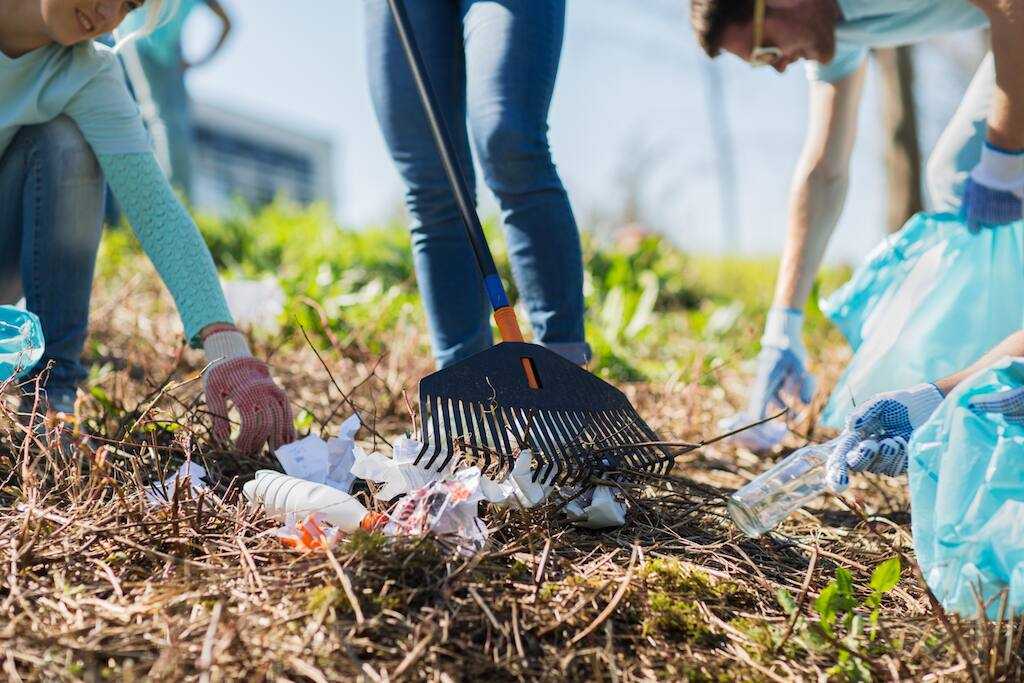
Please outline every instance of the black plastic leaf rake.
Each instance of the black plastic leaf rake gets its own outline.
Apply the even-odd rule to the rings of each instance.
[[[461,214],[503,342],[420,380],[420,415],[424,446],[416,463],[441,471],[456,457],[476,461],[489,476],[500,476],[509,471],[520,448],[529,448],[538,462],[532,478],[556,484],[578,484],[611,471],[631,470],[653,474],[666,474],[673,462],[673,455],[635,410],[622,392],[553,352],[538,345],[524,343],[520,328],[498,275],[446,125],[442,117],[409,21],[404,0],[388,1],[439,154]]]

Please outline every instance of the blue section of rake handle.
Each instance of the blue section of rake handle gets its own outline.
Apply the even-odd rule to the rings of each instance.
[[[489,275],[484,278],[484,285],[491,305],[494,310],[510,306],[509,301],[499,276],[495,275]]]

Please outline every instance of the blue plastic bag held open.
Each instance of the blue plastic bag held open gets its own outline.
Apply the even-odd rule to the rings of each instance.
[[[39,319],[34,313],[9,305],[0,305],[0,381],[4,382],[15,377],[22,377],[32,370],[41,358],[44,350],[44,340]]]
[[[854,349],[854,356],[837,385],[821,418],[824,425],[840,428],[853,407],[880,392],[902,389],[923,382],[930,382],[967,367],[1010,333],[1024,328],[1024,221],[970,233],[965,224],[951,214],[919,214],[915,216],[898,232],[879,245],[847,283],[819,306],[840,329]]]
[[[1024,386],[1024,358],[1006,359],[962,382],[911,439],[908,470],[911,495],[913,537],[918,560],[929,587],[946,609],[967,616],[978,616],[980,598],[989,618],[998,618],[1005,591],[1007,602],[1007,615],[1024,613],[1024,427],[1011,423],[997,413],[977,414],[967,406],[972,397]]]

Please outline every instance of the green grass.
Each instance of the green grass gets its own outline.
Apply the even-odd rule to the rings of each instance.
[[[675,376],[698,360],[710,366],[755,354],[763,318],[770,304],[777,263],[774,259],[697,256],[684,253],[668,240],[653,234],[628,247],[600,246],[584,233],[585,293],[587,310],[586,333],[595,355],[592,370],[611,380],[655,380]],[[282,321],[285,335],[300,326],[319,335],[330,333],[343,347],[357,343],[371,354],[381,354],[403,322],[422,327],[423,312],[416,286],[409,234],[405,226],[396,222],[356,229],[337,224],[322,206],[304,210],[280,201],[254,213],[240,207],[225,219],[199,214],[197,221],[219,269],[229,278],[276,277],[287,296]],[[139,248],[129,230],[109,231],[104,241],[100,277],[120,269]],[[519,300],[500,230],[493,220],[485,223],[498,267],[514,302]],[[808,307],[807,330],[810,345],[825,337],[829,328],[812,297]],[[849,275],[848,269],[825,269],[816,283],[815,293],[833,291]]]

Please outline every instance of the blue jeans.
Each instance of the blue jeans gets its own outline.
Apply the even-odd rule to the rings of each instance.
[[[473,140],[486,183],[499,200],[513,274],[537,341],[577,363],[586,362],[590,348],[585,344],[582,262],[579,233],[565,190],[552,161],[547,134],[547,119],[561,52],[565,14],[565,0],[416,0],[407,3],[415,34],[470,186],[476,186],[469,139]],[[412,242],[417,277],[427,313],[436,360],[442,368],[492,345],[489,310],[480,276],[385,0],[365,1],[369,80],[375,110],[387,145],[407,187],[406,202],[412,221]]]
[[[97,159],[75,123],[64,115],[48,123],[21,128],[0,160],[0,239],[4,245],[0,260],[0,303],[14,303],[24,295],[27,309],[39,315],[46,347],[36,372],[42,372],[53,362],[44,385],[50,406],[59,411],[72,413],[77,384],[87,376],[80,359],[87,333],[91,288],[101,232],[105,185]]]

